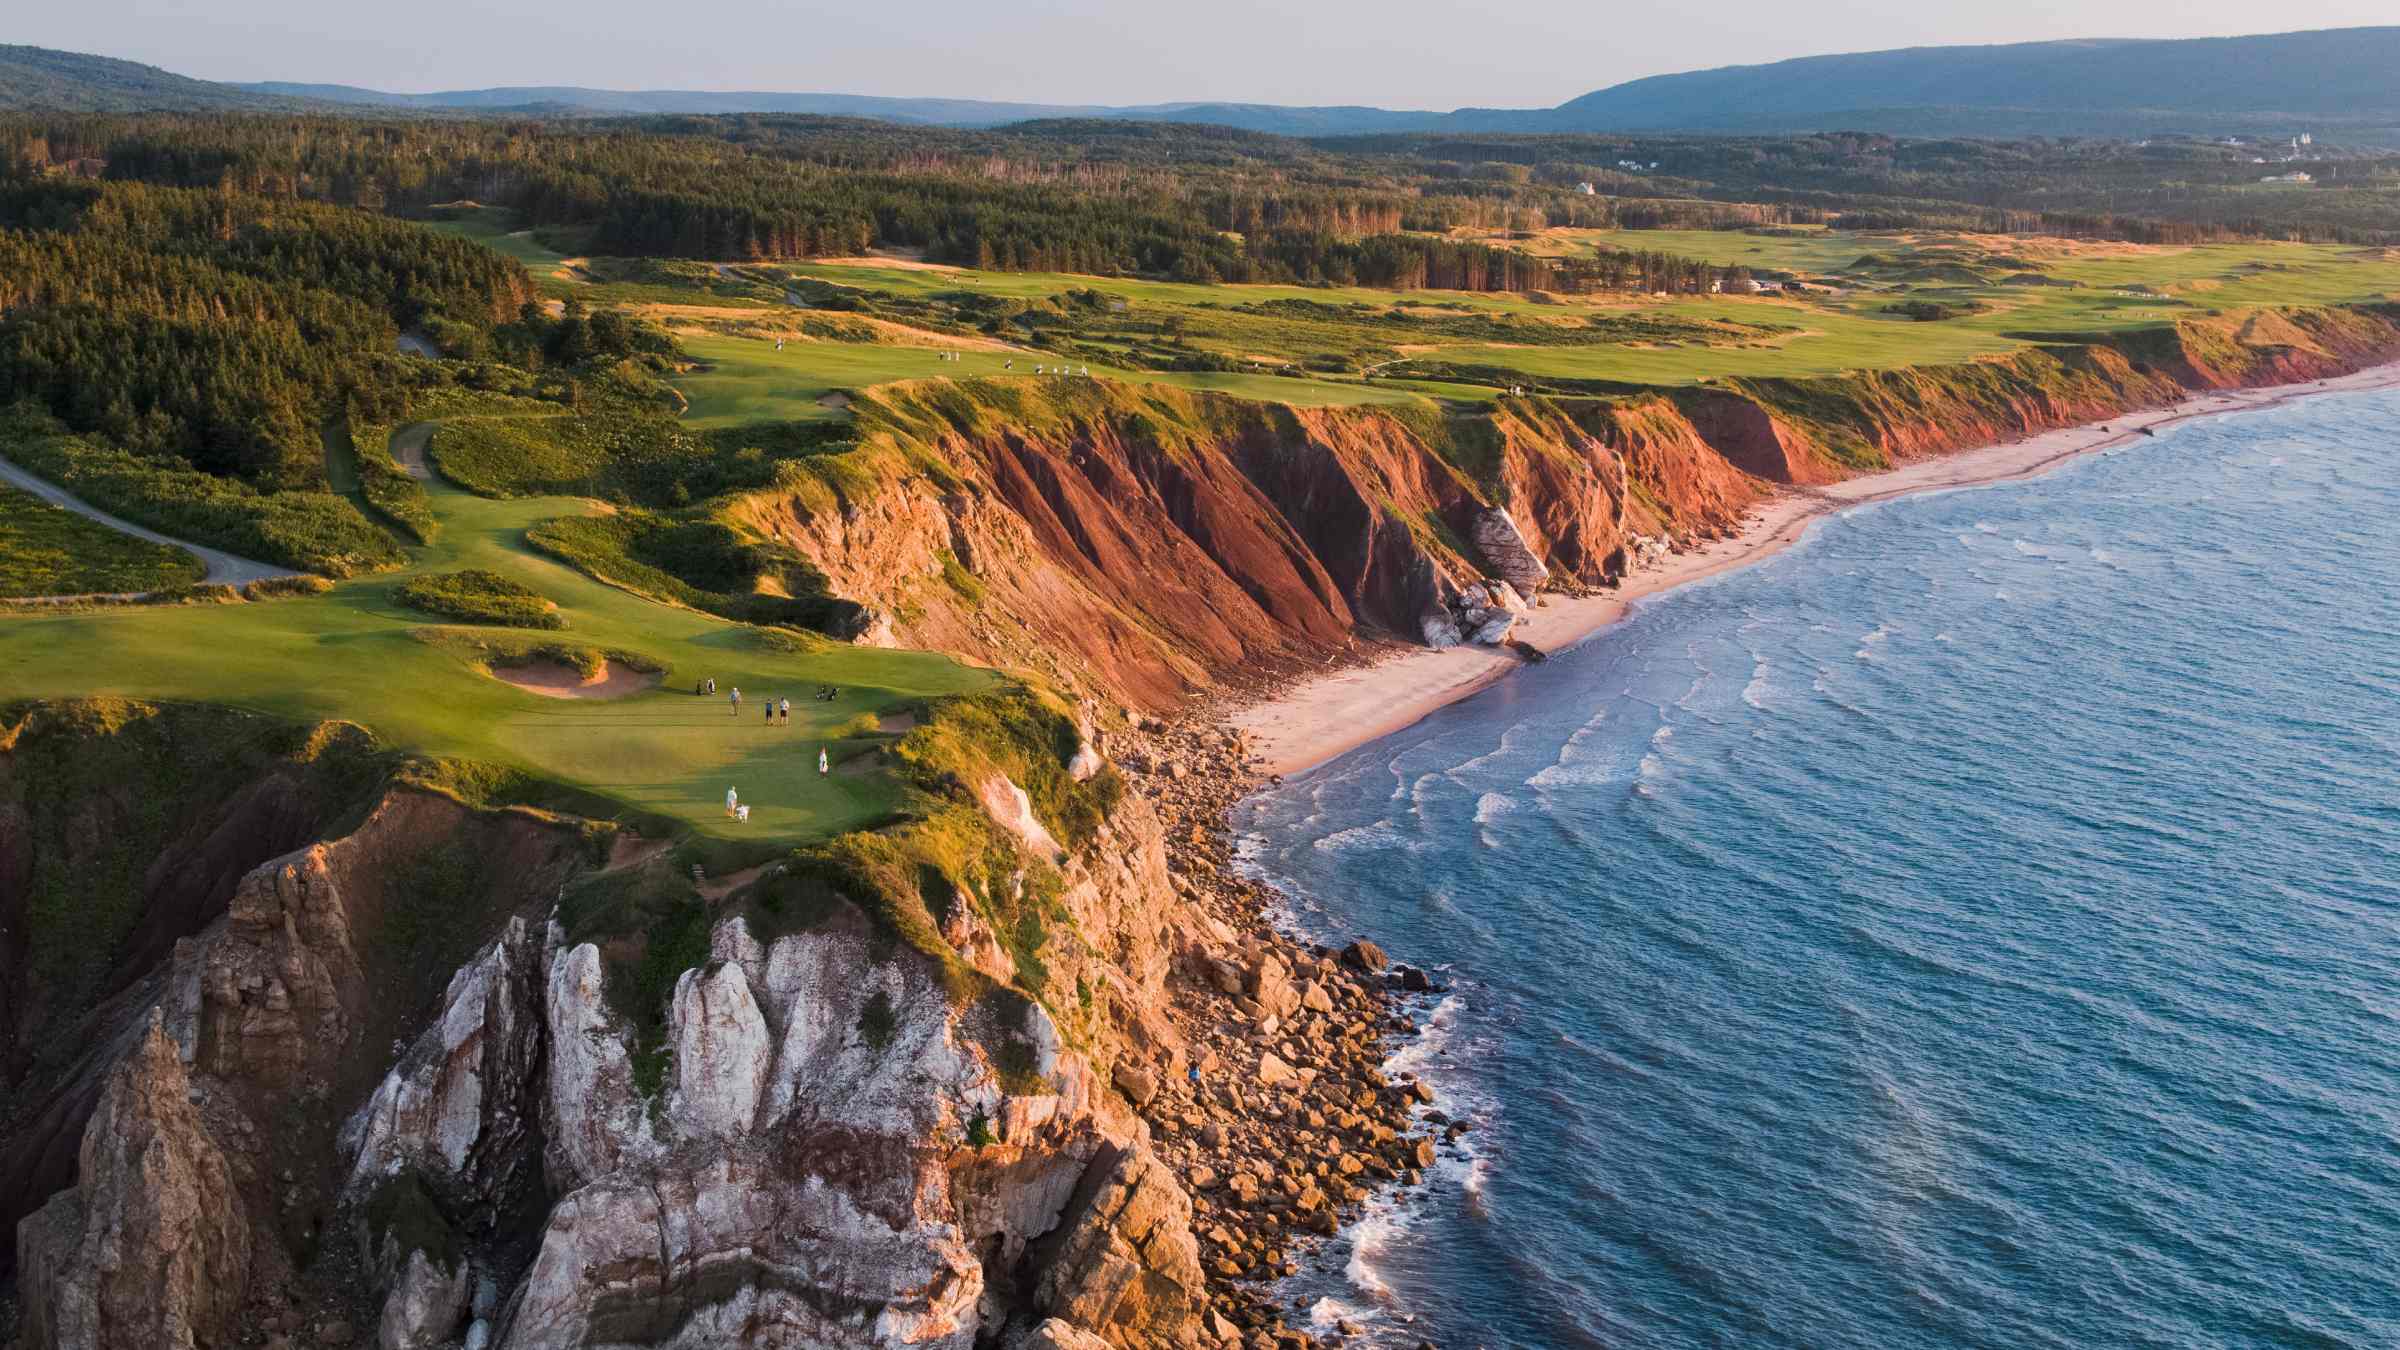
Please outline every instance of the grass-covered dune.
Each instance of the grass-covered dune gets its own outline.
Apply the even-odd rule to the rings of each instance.
[[[566,627],[556,605],[533,589],[487,569],[470,569],[453,573],[416,575],[401,583],[392,593],[400,603],[434,616],[458,622],[545,629]]]
[[[199,582],[207,571],[198,558],[184,550],[137,539],[10,487],[0,486],[0,597],[35,597],[158,592]]]

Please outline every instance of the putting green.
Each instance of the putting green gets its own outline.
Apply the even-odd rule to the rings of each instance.
[[[577,497],[484,500],[437,481],[428,490],[444,528],[438,545],[412,550],[408,569],[344,583],[323,596],[222,606],[134,607],[0,619],[0,698],[58,698],[103,695],[227,704],[298,720],[345,719],[365,725],[394,746],[517,768],[639,811],[670,815],[709,839],[785,844],[859,826],[898,804],[899,785],[884,772],[817,774],[819,748],[840,759],[873,743],[833,738],[842,723],[924,697],[987,687],[995,676],[932,654],[823,644],[801,652],[774,651],[757,629],[642,599],[596,582],[526,549],[522,532],[542,520],[604,508]],[[667,666],[660,687],[610,701],[548,698],[484,675],[466,650],[415,636],[440,622],[397,603],[392,593],[409,575],[484,567],[530,585],[558,603],[570,627],[558,634],[494,628],[445,630],[533,644],[549,640],[639,653]],[[760,705],[767,696],[792,699],[791,726],[768,728]],[[754,808],[747,824],[726,819],[722,799],[731,786]],[[732,715],[725,693],[738,685],[746,697],[739,716]],[[695,697],[694,681],[714,677],[719,696]],[[824,684],[842,691],[835,703],[809,697]]]

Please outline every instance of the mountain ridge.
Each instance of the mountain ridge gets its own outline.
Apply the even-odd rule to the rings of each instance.
[[[1551,108],[1411,110],[1351,105],[1312,106],[1193,100],[1134,105],[1035,103],[812,92],[606,89],[546,84],[401,94],[341,84],[289,82],[215,83],[111,58],[22,46],[0,47],[0,110],[128,111],[317,111],[381,109],[459,115],[815,114],[956,127],[985,127],[1046,118],[1205,123],[1295,137],[1434,131],[1531,134],[1682,131],[1765,134],[1852,130],[1940,136],[2275,134],[2312,127],[2380,141],[2400,141],[2400,86],[2387,77],[2400,63],[2400,25],[2213,38],[2109,38],[1966,46],[1927,46],[1813,56],[1644,77],[1594,91]]]

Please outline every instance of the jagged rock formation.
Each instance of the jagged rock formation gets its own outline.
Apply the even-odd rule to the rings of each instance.
[[[1156,820],[1131,799],[1064,848],[1045,827],[1022,867],[1043,867],[1062,938],[1044,946],[1050,977],[1073,991],[1071,1027],[1000,980],[974,982],[835,893],[818,894],[805,921],[736,906],[707,923],[705,958],[678,973],[655,1026],[633,1011],[628,968],[546,916],[560,886],[589,856],[576,828],[403,789],[390,792],[352,833],[265,861],[242,878],[217,922],[181,944],[150,981],[80,1136],[80,1175],[18,1228],[30,1350],[227,1344],[261,1323],[335,1345],[363,1333],[385,1350],[441,1346],[971,1346],[996,1340],[1127,1347],[1178,1342],[1204,1300],[1187,1196],[1150,1155],[1146,1127],[1105,1084],[1110,1067],[1155,1078],[1179,1064],[1180,1044],[1162,1013],[1173,907]],[[273,1311],[304,1270],[355,1302],[310,1325]],[[481,947],[428,949],[412,916],[499,922]],[[427,865],[453,854],[473,860],[465,893],[442,895]],[[1041,826],[1022,790],[1005,805]]]
[[[1500,578],[1521,594],[1535,593],[1550,579],[1550,569],[1529,545],[1510,513],[1503,507],[1490,507],[1476,516],[1472,529],[1471,541],[1476,551]]]
[[[174,1350],[227,1343],[246,1293],[251,1255],[247,1218],[228,1163],[187,1096],[190,1086],[174,1047],[154,1014],[133,1055],[116,1067],[83,1138],[79,1182],[23,1222],[25,1334],[33,1346],[154,1346]]]
[[[1050,1314],[1128,1345],[1171,1334],[1196,1307],[1200,1279],[1184,1194],[1149,1158],[1137,1131],[1121,1134],[1095,1105],[1092,1071],[1038,1004],[957,1006],[936,965],[907,951],[882,956],[856,913],[765,941],[738,915],[714,926],[710,961],[679,977],[663,1040],[674,1049],[664,1092],[648,1096],[638,1082],[642,1046],[608,1004],[607,972],[595,947],[515,925],[454,980],[441,1013],[350,1124],[350,1203],[369,1207],[380,1187],[418,1184],[456,1210],[490,1207],[486,1188],[513,1170],[473,1164],[531,1144],[522,1134],[487,1139],[485,1129],[540,1118],[554,1193],[535,1257],[487,1334],[511,1350],[603,1344],[968,1346],[1005,1322]],[[529,1080],[486,1073],[538,1026],[545,1070]],[[385,1309],[416,1306],[405,1283]]]
[[[513,812],[476,813],[446,798],[401,788],[388,793],[352,833],[262,863],[240,879],[223,913],[111,1006],[128,1020],[99,1036],[88,1057],[104,1086],[87,1118],[77,1119],[80,1155],[74,1184],[13,1228],[25,1318],[35,1350],[228,1343],[231,1319],[259,1290],[281,1288],[301,1257],[329,1239],[341,1182],[333,1145],[341,1114],[377,1081],[387,1046],[457,955],[456,944],[425,935],[427,921],[513,907],[550,892],[583,849],[576,830]],[[92,1270],[137,1272],[151,1286],[123,1295],[60,1274]],[[461,1135],[447,1103],[420,1111],[440,1141]],[[148,1324],[110,1313],[110,1299],[136,1298],[155,1312]],[[435,865],[450,857],[473,858],[491,870],[470,874]],[[402,1257],[387,1276],[415,1280],[415,1298],[431,1297]],[[53,1100],[71,1105],[84,1094],[70,1077]],[[24,1157],[28,1126],[19,1124],[9,1156]],[[33,1116],[30,1130],[52,1129],[48,1112]]]
[[[133,1050],[139,1027],[127,1006],[155,999],[153,981],[179,941],[198,934],[223,913],[242,878],[262,862],[301,847],[345,814],[363,810],[386,754],[355,726],[290,727],[229,709],[94,700],[33,706],[0,726],[0,1280],[12,1269],[15,1225],[73,1178],[84,1130],[113,1064]]]

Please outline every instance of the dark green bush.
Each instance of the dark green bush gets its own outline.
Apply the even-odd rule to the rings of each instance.
[[[477,569],[411,578],[397,589],[394,597],[411,608],[460,622],[546,629],[561,629],[567,625],[552,602],[528,587],[488,570]]]
[[[404,558],[393,539],[344,498],[315,491],[261,491],[243,482],[190,468],[178,460],[145,458],[84,437],[65,435],[55,421],[23,404],[0,417],[0,453],[94,506],[174,537],[223,549],[248,558],[340,578],[397,566]]]

